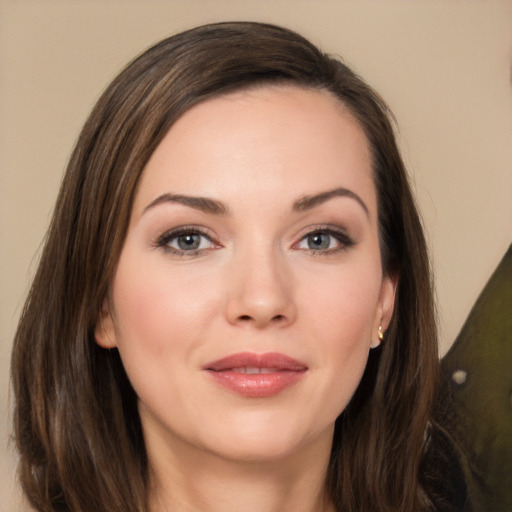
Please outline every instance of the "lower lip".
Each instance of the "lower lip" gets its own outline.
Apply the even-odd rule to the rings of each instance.
[[[229,370],[223,371],[218,371],[208,370],[208,373],[222,386],[236,393],[245,397],[258,398],[270,397],[278,394],[287,388],[297,383],[305,374],[306,370],[300,371],[294,371],[282,370],[271,373],[259,374],[247,374],[234,372]]]

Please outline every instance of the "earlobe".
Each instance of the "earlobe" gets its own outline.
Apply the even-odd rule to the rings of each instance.
[[[380,345],[384,339],[384,335],[390,323],[393,314],[396,290],[398,278],[391,276],[385,276],[382,282],[377,310],[373,328],[373,332],[371,348],[375,348]]]
[[[372,349],[377,348],[381,344],[384,339],[384,332],[382,326],[383,325],[379,325],[378,330],[377,340],[372,342],[370,345],[371,350]]]
[[[100,346],[107,349],[115,348],[117,346],[114,325],[107,298],[105,298],[100,311],[99,311],[94,333],[96,343]]]

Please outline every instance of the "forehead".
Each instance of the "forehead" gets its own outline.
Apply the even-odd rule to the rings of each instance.
[[[325,189],[342,186],[373,191],[372,164],[367,139],[359,124],[344,104],[328,91],[285,85],[265,85],[214,97],[196,105],[183,114],[171,128],[151,157],[143,172],[136,200],[135,209],[165,191],[219,197],[236,195],[240,189],[249,187],[256,193],[265,193],[266,189],[278,189],[298,195],[312,193],[315,186]]]

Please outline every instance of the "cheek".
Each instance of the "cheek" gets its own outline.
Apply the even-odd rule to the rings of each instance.
[[[207,291],[212,287],[205,287],[201,276],[193,276],[187,271],[176,272],[164,264],[138,264],[137,260],[130,261],[126,259],[120,261],[114,282],[113,292],[117,343],[124,361],[129,365],[129,359],[148,361],[152,358],[156,363],[168,354],[174,357],[166,360],[173,361],[177,354],[185,354],[199,342],[201,330],[206,318],[212,315],[217,298]]]
[[[367,265],[334,267],[323,275],[318,273],[313,279],[303,281],[301,293],[303,308],[314,325],[316,330],[323,333],[323,337],[330,339],[333,345],[339,347],[355,345],[362,341],[370,342],[373,324],[378,305],[381,282],[381,275],[378,267]]]
[[[156,262],[141,264],[135,258],[126,258],[119,263],[113,285],[114,319],[117,345],[127,375],[141,402],[153,411],[172,410],[182,410],[183,404],[189,404],[191,384],[187,370],[194,367],[195,361],[193,357],[196,349],[203,343],[206,319],[213,314],[215,297],[204,294],[204,282],[185,272],[171,272],[168,265]]]
[[[371,272],[372,266],[352,267],[347,272],[342,266],[332,269],[328,276],[317,275],[313,286],[304,284],[303,293],[303,311],[307,313],[308,323],[308,334],[316,343],[316,363],[323,378],[319,380],[321,388],[320,394],[325,397],[325,411],[330,415],[330,419],[337,417],[347,405],[360,382],[365,369],[372,339],[373,325],[378,303],[381,278],[379,270]]]

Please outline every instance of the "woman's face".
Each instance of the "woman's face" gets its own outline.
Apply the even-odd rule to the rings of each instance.
[[[109,304],[105,306],[96,330],[97,343],[105,347],[117,347],[137,397],[149,454],[180,453],[185,449],[236,460],[281,458],[312,446],[330,446],[335,419],[346,407],[360,381],[371,346],[378,344],[378,326],[387,327],[393,309],[394,283],[382,274],[378,238],[376,197],[367,138],[346,108],[327,92],[288,86],[268,86],[210,99],[192,108],[176,122],[153,154],[144,171],[135,198],[130,224],[113,281]]]

